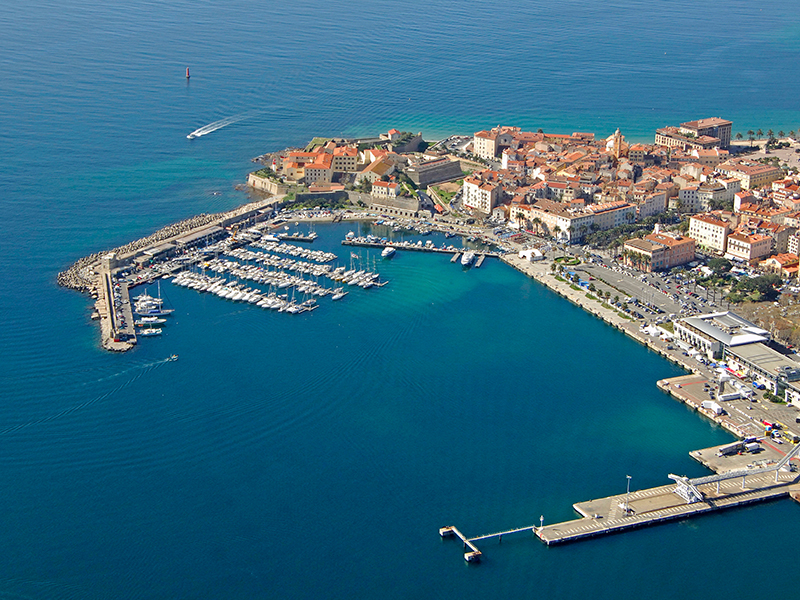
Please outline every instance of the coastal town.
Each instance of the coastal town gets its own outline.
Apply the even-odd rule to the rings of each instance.
[[[373,139],[314,139],[304,148],[262,155],[254,160],[266,165],[247,176],[253,201],[229,212],[193,217],[123,247],[83,258],[59,276],[59,284],[92,294],[106,350],[132,350],[140,337],[158,336],[174,309],[163,306],[159,280],[260,308],[293,314],[312,313],[326,295],[337,301],[348,295],[347,287],[378,288],[390,283],[381,277],[377,260],[355,254],[352,249],[367,248],[386,260],[403,251],[445,254],[467,270],[497,258],[682,367],[691,374],[656,382],[658,387],[740,438],[735,444],[698,450],[691,455],[717,474],[694,480],[670,474],[677,485],[636,491],[632,497],[613,497],[574,505],[583,518],[571,523],[532,526],[468,539],[454,525],[440,529],[441,536],[461,538],[468,563],[481,559],[474,542],[530,530],[549,545],[783,496],[800,497],[795,475],[800,439],[800,362],[794,349],[800,222],[799,144],[792,136],[732,143],[732,122],[712,117],[657,130],[653,144],[629,144],[619,130],[602,140],[589,133],[561,135],[499,127],[429,144],[420,135],[392,130]],[[330,264],[341,256],[288,242],[314,243],[314,224],[322,221],[352,224],[342,243],[350,253],[350,264]],[[130,289],[159,281],[158,295],[131,296]],[[741,489],[731,482],[741,477]]]
[[[181,273],[196,263],[237,251],[263,237],[273,250],[280,225],[309,216],[326,220],[364,220],[392,226],[388,236],[360,238],[352,234],[342,243],[383,248],[449,252],[454,258],[498,256],[550,286],[563,284],[594,298],[625,323],[658,328],[658,334],[704,362],[731,360],[753,380],[788,402],[800,404],[800,376],[760,366],[739,355],[742,342],[725,347],[720,333],[697,334],[710,329],[702,315],[723,311],[743,327],[760,333],[738,338],[760,345],[758,356],[793,355],[792,340],[800,239],[800,144],[791,135],[755,140],[732,134],[732,122],[714,116],[656,130],[653,144],[628,143],[619,129],[602,140],[591,133],[551,134],[499,127],[429,143],[421,135],[393,129],[374,138],[349,139],[315,138],[305,147],[267,154],[253,159],[266,165],[247,176],[255,201],[226,214],[197,216],[119,249],[85,258],[59,276],[60,284],[107,298],[98,311],[108,349],[129,349],[136,342],[132,308],[117,328],[111,304],[130,305],[126,287]],[[392,231],[424,235],[434,232],[461,237],[463,246],[393,240]],[[266,300],[258,289],[237,289],[218,282],[217,292],[258,303]],[[292,265],[290,269],[332,277],[336,268]],[[344,296],[339,288],[316,290],[322,295]],[[746,305],[755,317],[752,322],[736,312]],[[762,307],[774,307],[768,323],[760,315]],[[273,268],[285,259],[258,257]],[[317,307],[310,298],[301,312]],[[299,280],[298,288],[318,289]],[[143,315],[163,323],[162,315]],[[337,273],[360,271],[341,267]]]

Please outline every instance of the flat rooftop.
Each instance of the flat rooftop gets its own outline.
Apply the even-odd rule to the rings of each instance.
[[[684,318],[683,321],[688,325],[729,347],[739,346],[769,341],[770,333],[732,312],[726,311]]]
[[[757,366],[767,372],[775,374],[790,372],[800,371],[800,363],[796,362],[761,343],[755,343],[729,350],[731,353]]]

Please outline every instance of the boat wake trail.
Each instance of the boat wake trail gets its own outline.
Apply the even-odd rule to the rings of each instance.
[[[208,134],[227,126],[241,121],[254,115],[254,112],[248,112],[233,116],[224,118],[201,127],[187,135],[187,139],[194,139]]]
[[[139,370],[136,374],[118,386],[92,399],[87,400],[79,404],[65,408],[57,413],[52,414],[4,428],[0,432],[0,437],[32,426],[44,424],[57,420],[112,397],[136,381],[144,375],[166,363],[175,361],[178,358],[174,354],[173,356],[126,370],[118,375],[135,370]],[[107,377],[98,381],[102,381],[111,377]]]

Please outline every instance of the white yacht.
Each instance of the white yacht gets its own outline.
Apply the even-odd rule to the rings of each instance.
[[[159,328],[146,328],[138,333],[138,335],[143,336],[152,336],[161,335],[163,329]]]
[[[381,253],[382,258],[390,258],[396,253],[396,249],[394,247],[390,246],[386,246]]]
[[[460,260],[462,266],[467,266],[471,265],[475,258],[475,254],[472,250],[464,252],[462,256],[461,261]]]

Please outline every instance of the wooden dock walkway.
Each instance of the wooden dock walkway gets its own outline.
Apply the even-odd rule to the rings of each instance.
[[[485,254],[481,253],[478,257],[477,261],[475,265],[476,268],[480,268],[485,260],[486,256]]]

